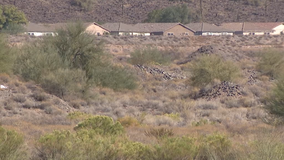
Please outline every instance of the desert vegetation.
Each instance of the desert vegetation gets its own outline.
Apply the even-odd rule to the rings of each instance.
[[[283,50],[281,46],[284,41],[282,36],[205,37],[201,36],[181,38],[175,37],[142,37],[106,36],[94,37],[84,32],[84,26],[80,23],[74,23],[59,30],[57,36],[40,38],[21,36],[16,37],[20,44],[16,44],[15,36],[7,35],[2,35],[0,43],[1,48],[0,57],[0,84],[7,87],[0,89],[0,120],[1,124],[0,133],[0,159],[126,159],[187,159],[191,160],[218,159],[256,160],[263,159],[283,159],[283,75],[282,70],[283,62]]]

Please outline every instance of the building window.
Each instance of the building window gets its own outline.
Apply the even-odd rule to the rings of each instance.
[[[170,36],[175,35],[171,32],[168,32],[168,36]]]

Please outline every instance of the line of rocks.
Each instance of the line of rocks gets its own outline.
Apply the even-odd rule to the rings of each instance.
[[[155,68],[150,67],[142,65],[136,65],[136,67],[137,67],[142,71],[149,73],[154,76],[156,76],[161,75],[163,80],[181,79],[185,79],[186,78],[185,76],[170,74],[161,69],[155,67]]]
[[[209,90],[201,89],[199,92],[199,93],[196,98],[202,98],[207,100],[211,100],[216,99],[222,97],[238,97],[242,95],[242,87],[239,85],[231,83],[232,82],[223,81],[223,82],[219,84],[214,86],[210,89]]]

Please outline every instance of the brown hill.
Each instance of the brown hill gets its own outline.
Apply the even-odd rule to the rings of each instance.
[[[25,12],[28,18],[31,22],[52,23],[60,22],[77,19],[81,19],[85,21],[108,22],[124,22],[133,23],[140,22],[146,19],[148,13],[152,11],[152,10],[164,8],[168,6],[175,5],[182,2],[174,2],[167,0],[154,0],[150,1],[144,0],[97,0],[96,4],[88,11],[83,10],[77,6],[71,5],[71,0],[0,0],[0,4],[11,4],[16,6]],[[219,24],[217,23],[236,21],[284,21],[283,13],[284,11],[284,1],[277,0],[270,2],[266,5],[263,3],[256,5],[250,5],[244,2],[235,2],[231,0],[213,0],[207,1],[203,0],[204,18],[206,22],[214,23]],[[192,2],[185,3],[190,7],[193,12],[198,13],[199,11],[199,0],[192,0]]]

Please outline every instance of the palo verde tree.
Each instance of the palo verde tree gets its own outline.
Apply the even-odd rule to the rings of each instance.
[[[24,13],[14,6],[12,5],[3,5],[5,6],[0,6],[0,29],[7,28],[9,25],[18,24],[18,25],[25,24],[27,23],[27,19]]]
[[[124,89],[132,89],[136,87],[135,79],[132,75],[126,68],[113,65],[110,60],[108,54],[104,52],[103,43],[96,40],[95,36],[90,35],[85,32],[85,26],[81,23],[68,24],[65,28],[57,30],[57,36],[45,37],[43,41],[34,42],[23,47],[15,62],[14,69],[15,73],[21,75],[26,80],[32,80],[40,84],[45,90],[62,98],[67,94],[77,95],[81,93],[84,95],[89,88],[94,85],[99,86],[108,87],[115,90]]]

